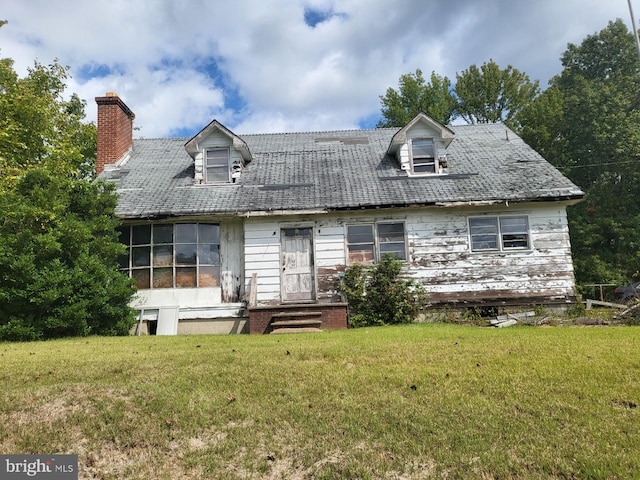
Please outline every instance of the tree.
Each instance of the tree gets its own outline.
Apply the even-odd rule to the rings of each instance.
[[[19,177],[14,188],[0,195],[0,256],[0,339],[19,340],[31,340],[70,336],[127,334],[134,322],[134,315],[128,304],[134,290],[130,279],[118,271],[117,258],[126,248],[118,242],[116,230],[119,221],[113,214],[117,201],[111,184],[61,177],[44,168],[34,168]]]
[[[55,62],[47,67],[35,61],[34,67],[29,69],[26,77],[20,79],[14,70],[12,59],[0,59],[0,181],[4,184],[13,180],[22,172],[34,168],[43,166],[61,175],[71,175],[79,178],[92,176],[95,169],[96,129],[94,124],[82,122],[86,103],[75,94],[68,100],[64,100],[65,81],[68,77],[68,69]]]
[[[419,113],[423,112],[443,124],[448,124],[460,115],[468,124],[503,122],[514,129],[519,127],[518,114],[540,94],[539,81],[531,81],[527,75],[510,66],[503,70],[492,60],[479,67],[473,65],[456,76],[456,84],[454,88],[448,78],[432,73],[430,83],[426,83],[421,70],[400,76],[398,91],[390,87],[381,98],[383,119],[378,123],[378,127],[403,127]]]
[[[120,221],[114,216],[116,198],[113,185],[92,181],[96,146],[95,125],[83,123],[85,103],[74,94],[67,101],[63,97],[68,70],[57,63],[47,66],[36,63],[23,79],[14,71],[12,59],[0,59],[0,219],[0,339],[27,340],[91,334],[127,334],[135,318],[128,304],[135,291],[130,279],[118,271],[117,258],[125,247],[120,244],[115,230]]]
[[[456,76],[455,92],[458,98],[458,113],[468,124],[503,122],[511,127],[516,127],[517,113],[534,100],[539,93],[539,84],[537,80],[532,83],[527,75],[509,65],[503,70],[492,60],[485,63],[479,69],[475,64]]]
[[[457,101],[452,92],[450,80],[446,77],[442,77],[432,72],[430,82],[426,84],[421,70],[417,69],[415,73],[404,74],[400,77],[398,90],[391,88],[387,89],[386,94],[380,97],[382,106],[383,119],[378,123],[378,127],[403,127],[419,113],[425,113],[444,125],[451,122],[455,115]]]
[[[522,137],[586,192],[586,201],[569,209],[570,232],[577,280],[582,283],[621,283],[639,275],[640,264],[640,66],[635,50],[633,35],[621,20],[617,20],[598,33],[587,37],[580,45],[569,44],[562,58],[563,72],[551,80],[550,87],[519,115]]]

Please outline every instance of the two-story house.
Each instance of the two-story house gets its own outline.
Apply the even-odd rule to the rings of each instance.
[[[129,248],[120,265],[139,285],[135,306],[141,310],[144,330],[153,333],[192,333],[268,332],[276,327],[306,323],[323,328],[347,327],[346,307],[338,289],[340,275],[354,262],[372,263],[388,252],[405,261],[404,274],[420,280],[428,288],[432,306],[566,305],[574,300],[575,291],[566,208],[584,198],[582,192],[503,124],[444,126],[422,113],[402,128],[317,132],[238,135],[214,120],[192,138],[132,139],[133,113],[116,94],[98,97],[98,177],[116,183],[119,196],[117,214],[122,220],[121,239]]]

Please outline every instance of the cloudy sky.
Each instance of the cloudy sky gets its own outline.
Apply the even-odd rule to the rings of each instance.
[[[237,133],[331,130],[374,127],[380,116],[380,97],[388,87],[397,87],[400,75],[422,69],[427,77],[432,71],[455,80],[456,73],[492,59],[503,68],[510,64],[546,86],[549,79],[562,70],[559,58],[569,43],[577,43],[606,27],[608,22],[619,17],[631,28],[628,0],[88,0],[22,0],[3,3],[0,19],[10,22],[0,29],[0,57],[12,57],[21,76],[36,59],[45,65],[56,59],[70,67],[69,91],[87,100],[87,119],[95,121],[95,97],[114,90],[136,114],[137,137],[191,136],[215,118]],[[640,11],[640,0],[631,0],[637,20]]]

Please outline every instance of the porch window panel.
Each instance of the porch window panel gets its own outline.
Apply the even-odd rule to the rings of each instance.
[[[186,224],[175,224],[175,243],[197,243],[197,224]]]
[[[497,237],[496,235],[477,235],[472,238],[472,251],[491,250],[498,250]]]
[[[189,268],[181,267],[176,267],[176,288],[193,288],[197,287],[196,267],[187,267]]]
[[[173,224],[164,225],[165,224],[153,225],[153,244],[169,244],[173,243]]]
[[[173,265],[173,245],[161,245],[153,247],[153,266],[169,266]]]
[[[151,286],[150,282],[151,276],[151,272],[149,268],[143,269],[133,269],[131,272],[131,276],[134,280],[138,289],[149,289]]]
[[[116,229],[118,233],[119,237],[119,242],[125,245],[129,246],[131,243],[131,227],[129,226],[121,226]]]
[[[219,286],[220,272],[220,266],[199,266],[198,283],[198,287],[215,287]]]
[[[119,255],[118,255],[117,259],[118,265],[120,270],[128,270],[130,267],[129,260],[130,262],[130,247],[127,247],[126,253]]]
[[[197,261],[197,244],[176,244],[175,247],[176,265],[196,265]]]
[[[147,245],[151,243],[151,225],[136,225],[132,227],[132,245]]]
[[[168,268],[153,268],[153,288],[173,288],[173,269],[170,267]]]
[[[220,285],[220,267],[221,263],[220,246],[220,225],[215,223],[193,223],[162,224],[125,226],[119,228],[120,239],[127,247],[127,254],[118,256],[118,264],[121,270],[128,273],[136,282],[139,288],[175,288],[214,287]]]
[[[202,244],[198,246],[198,260],[200,265],[220,265],[220,258],[219,245],[215,244]]]
[[[215,224],[209,224],[201,223],[197,225],[198,233],[198,241],[201,243],[209,243],[218,244],[220,239],[220,229],[219,225]]]
[[[150,255],[151,247],[147,246],[142,247],[132,247],[131,252],[132,250],[132,267],[139,267],[150,266],[151,262],[150,261]]]

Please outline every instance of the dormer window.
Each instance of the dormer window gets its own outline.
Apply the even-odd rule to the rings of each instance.
[[[419,114],[404,127],[399,130],[393,137],[386,153],[396,158],[401,169],[407,172],[409,176],[421,176],[426,177],[448,173],[447,150],[454,138],[454,132],[425,114]]]
[[[435,146],[433,138],[425,138],[421,139],[411,139],[411,163],[412,173],[418,174],[427,173],[436,173],[438,169],[437,161],[435,153]]]
[[[208,184],[236,183],[242,173],[243,168],[251,161],[252,157],[246,142],[215,120],[185,143],[185,148],[194,161],[194,183],[198,185],[203,183]]]
[[[230,168],[230,153],[229,148],[211,148],[206,150],[205,165],[205,183],[228,183],[231,181]]]

